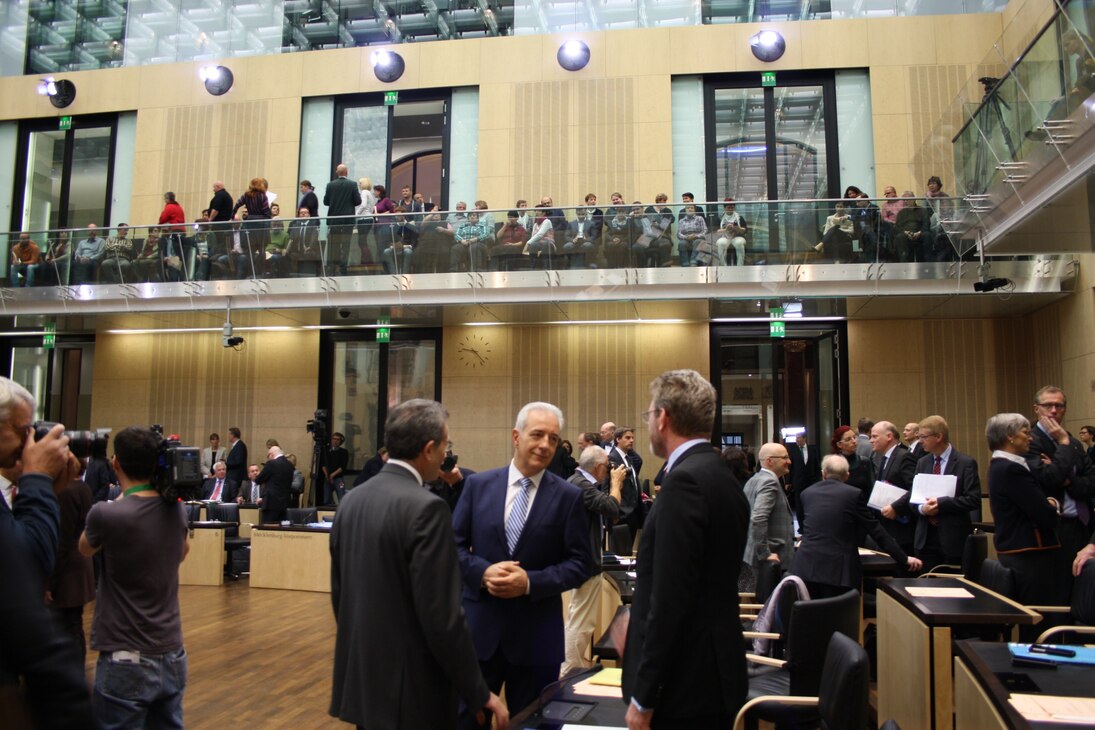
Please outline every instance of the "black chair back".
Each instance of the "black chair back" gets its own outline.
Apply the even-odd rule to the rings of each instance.
[[[762,604],[767,602],[775,588],[779,583],[782,577],[781,565],[778,562],[766,560],[761,562],[755,569],[756,582],[755,589],[755,600],[752,602]]]
[[[1074,580],[1072,593],[1071,612],[1074,619],[1078,622],[1085,625],[1095,625],[1095,560],[1088,560],[1084,565],[1079,576]]]
[[[968,536],[964,545],[962,560],[962,574],[968,580],[979,583],[982,566],[988,555],[988,547],[989,535],[985,533],[973,533]]]
[[[185,503],[184,508],[188,522],[193,522],[200,521],[201,517],[200,512],[202,504],[197,504]]]
[[[978,583],[987,589],[1009,598],[1014,599],[1016,595],[1015,579],[1013,571],[996,560],[987,560],[983,561]]]
[[[834,633],[840,633],[851,638],[857,636],[859,627],[860,596],[857,590],[850,590],[840,596],[796,602],[791,609],[791,616],[787,633],[786,659],[790,677],[790,695],[818,696],[829,642]]]
[[[294,525],[303,525],[318,522],[318,509],[314,508],[289,508],[287,511],[287,519]]]
[[[625,524],[619,524],[613,526],[611,534],[611,542],[612,552],[619,556],[632,556],[633,540],[630,527]]]
[[[235,526],[226,528],[225,537],[239,537],[239,505],[234,503],[210,503],[207,508],[207,514],[210,520],[215,520],[227,523],[235,523]]]
[[[828,642],[819,692],[819,710],[825,727],[833,729],[841,728],[856,729],[868,727],[869,719],[868,697],[870,677],[869,659],[864,649],[851,638],[841,633],[834,633]]]

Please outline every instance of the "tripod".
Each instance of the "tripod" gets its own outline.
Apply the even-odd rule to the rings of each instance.
[[[979,194],[983,193],[989,188],[989,146],[994,130],[999,127],[1012,160],[1017,157],[1017,148],[1012,138],[1011,131],[1005,121],[1002,108],[1010,111],[1011,107],[996,93],[1001,79],[986,77],[979,80],[985,88],[983,100],[978,112],[984,111],[985,117],[982,129],[985,142],[978,145],[976,150],[973,181],[967,186],[972,193]]]

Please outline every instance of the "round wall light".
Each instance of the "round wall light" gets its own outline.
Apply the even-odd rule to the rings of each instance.
[[[225,94],[232,88],[234,81],[234,76],[231,70],[224,66],[211,66],[204,66],[199,69],[199,76],[203,82],[208,93],[215,96],[219,96]]]
[[[773,30],[761,30],[750,38],[750,47],[753,54],[756,58],[764,62],[772,62],[778,60],[784,53],[786,49],[786,42],[781,34]]]
[[[76,97],[76,87],[74,83],[68,80],[55,80],[52,76],[41,80],[37,88],[37,94],[48,96],[51,103],[55,108],[64,108],[72,104]]]
[[[375,77],[381,82],[390,83],[399,79],[405,71],[405,62],[401,55],[393,51],[381,50],[371,53],[371,61]]]
[[[566,70],[571,71],[576,71],[580,70],[586,66],[590,60],[591,54],[589,47],[584,41],[578,40],[568,40],[559,47],[557,54],[557,60],[560,66]]]

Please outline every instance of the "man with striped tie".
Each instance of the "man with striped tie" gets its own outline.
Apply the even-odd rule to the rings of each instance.
[[[541,690],[556,679],[565,652],[561,594],[584,583],[592,560],[588,521],[580,489],[546,470],[561,440],[563,413],[554,405],[534,401],[520,409],[512,434],[515,455],[508,466],[469,476],[452,518],[463,582],[463,604],[482,672],[490,690],[497,694],[504,685],[508,705],[514,714],[536,700]],[[461,728],[478,728],[473,712],[461,714]]]

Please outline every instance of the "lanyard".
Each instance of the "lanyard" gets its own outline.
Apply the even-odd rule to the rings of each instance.
[[[136,485],[124,491],[123,496],[129,497],[132,494],[145,491],[150,491],[154,489],[150,484],[146,483],[144,484]]]

